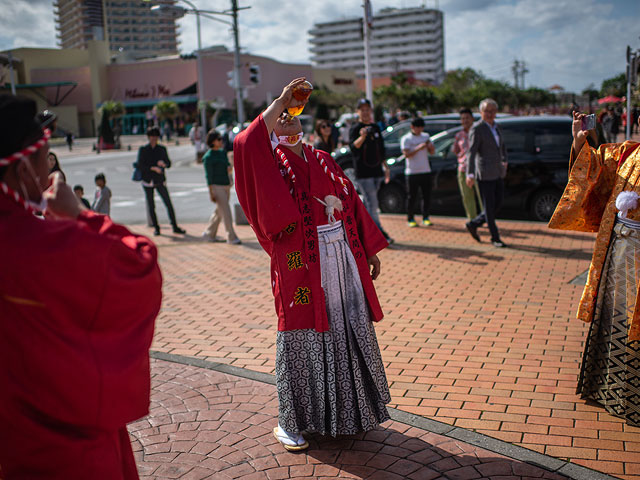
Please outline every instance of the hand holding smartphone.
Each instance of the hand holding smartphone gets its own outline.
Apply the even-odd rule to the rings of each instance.
[[[595,114],[591,114],[583,117],[581,121],[581,130],[594,130],[596,127],[596,118]]]

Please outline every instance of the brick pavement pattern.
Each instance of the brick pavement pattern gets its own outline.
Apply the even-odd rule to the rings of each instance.
[[[376,327],[391,389],[393,407],[468,429],[626,479],[640,479],[640,429],[628,426],[599,407],[587,404],[574,393],[587,326],[574,318],[583,285],[570,282],[588,268],[594,235],[550,230],[544,224],[499,221],[503,238],[512,248],[496,249],[490,246],[486,230],[482,232],[484,243],[472,241],[459,218],[434,217],[434,227],[407,229],[403,217],[382,215],[383,223],[397,243],[381,253],[382,273],[376,285],[386,316]],[[153,350],[191,356],[266,373],[274,372],[276,319],[269,281],[269,261],[248,226],[236,228],[244,246],[204,243],[198,239],[203,225],[189,225],[187,237],[159,236],[160,258],[165,280],[163,308],[158,320]]]
[[[151,415],[129,426],[141,478],[152,478],[269,480],[284,479],[330,479],[339,478],[393,480],[470,479],[485,478],[497,480],[532,479],[550,479],[561,480],[566,477],[446,437],[393,421],[386,422],[384,426],[363,434],[335,438],[309,434],[310,449],[303,453],[288,453],[273,437],[272,430],[277,424],[277,395],[275,386],[195,367],[154,360]]]

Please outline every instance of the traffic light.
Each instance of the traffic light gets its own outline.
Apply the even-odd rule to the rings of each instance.
[[[250,82],[254,84],[256,84],[260,83],[260,66],[256,64],[251,64],[249,68],[250,76]]]
[[[227,72],[227,76],[228,78],[227,83],[230,87],[235,89],[236,88],[235,75],[233,70]]]

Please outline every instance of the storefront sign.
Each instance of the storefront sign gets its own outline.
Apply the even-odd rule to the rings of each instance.
[[[147,86],[144,90],[140,90],[137,88],[129,89],[125,89],[125,98],[128,99],[149,98],[153,98],[165,96],[170,96],[171,92],[169,88],[161,84]]]

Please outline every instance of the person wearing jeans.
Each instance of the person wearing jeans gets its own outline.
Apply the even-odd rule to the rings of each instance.
[[[166,207],[167,211],[174,233],[185,234],[185,230],[179,227],[177,223],[172,203],[166,185],[165,169],[171,167],[171,162],[169,159],[166,148],[157,144],[161,133],[157,127],[150,127],[147,131],[147,135],[149,143],[139,148],[137,164],[142,174],[142,183],[145,194],[147,208],[154,230],[154,235],[160,235],[160,229],[155,210],[154,191],[157,191]]]
[[[411,131],[402,137],[401,142],[401,149],[406,158],[405,167],[405,175],[407,180],[409,193],[408,204],[408,223],[409,227],[418,227],[414,217],[414,213],[418,197],[418,191],[421,190],[423,199],[423,225],[430,226],[433,224],[429,218],[431,194],[433,181],[433,176],[428,156],[428,153],[435,154],[435,148],[433,144],[430,140],[430,135],[424,132],[424,120],[420,117],[412,119],[411,126]]]
[[[234,245],[241,244],[233,228],[233,224],[231,212],[229,205],[230,188],[231,184],[230,175],[232,168],[227,157],[227,153],[223,147],[223,139],[221,134],[212,128],[207,135],[206,142],[209,149],[205,154],[203,158],[203,162],[211,201],[218,205],[214,213],[210,218],[208,225],[203,233],[203,238],[209,241],[217,241],[217,231],[221,221],[223,221],[227,232],[227,243]]]
[[[390,179],[390,170],[386,162],[384,142],[379,126],[374,122],[371,102],[365,98],[358,100],[357,110],[359,121],[352,126],[349,133],[349,145],[354,158],[355,177],[362,190],[364,197],[364,204],[371,217],[389,243],[393,243],[393,239],[385,232],[381,225],[378,213],[378,204],[377,193],[383,179],[388,183]]]

